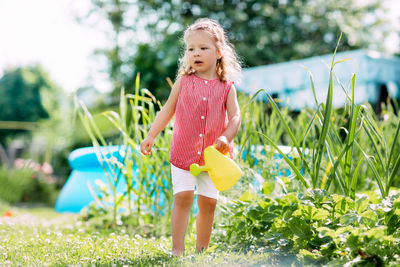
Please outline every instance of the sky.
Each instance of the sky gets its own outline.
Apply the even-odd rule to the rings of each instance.
[[[104,71],[105,65],[100,58],[93,55],[93,51],[97,48],[104,48],[107,44],[106,35],[90,27],[89,23],[84,25],[78,23],[74,17],[88,13],[90,0],[0,0],[0,78],[4,69],[40,63],[49,74],[51,78],[66,92],[74,92],[78,87],[93,86],[100,92],[107,92],[112,88],[107,79],[107,75]],[[388,15],[400,30],[400,23],[395,19],[400,17],[400,0],[385,0],[390,11]],[[399,37],[394,34],[384,42],[389,51],[399,51]]]
[[[108,91],[110,86],[106,81],[106,74],[101,71],[104,66],[98,57],[93,56],[93,51],[97,48],[103,48],[107,42],[103,33],[96,31],[88,25],[79,24],[74,17],[83,14],[89,9],[88,1],[58,0],[0,0],[0,77],[5,69],[20,66],[24,66],[38,63],[42,65],[45,70],[49,72],[51,78],[68,93],[74,91],[78,88],[92,84],[101,91]]]

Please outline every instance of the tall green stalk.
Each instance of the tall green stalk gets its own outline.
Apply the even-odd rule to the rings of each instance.
[[[379,127],[372,114],[373,112],[371,108],[365,107],[363,114],[362,112],[363,124],[363,128],[368,138],[372,145],[372,150],[376,156],[372,157],[363,151],[364,156],[380,189],[382,196],[386,198],[389,194],[389,191],[395,180],[398,175],[400,164],[400,154],[395,154],[395,151],[399,149],[400,145],[399,137],[400,129],[400,121],[397,117],[397,124],[394,136],[388,136],[392,141],[390,145],[385,136],[385,128]]]
[[[345,90],[348,112],[348,128],[340,124],[347,121],[337,116],[333,118],[334,112],[332,105],[333,91],[333,78],[335,77],[339,85],[344,89],[334,72],[334,66],[350,59],[334,60],[341,39],[340,35],[332,60],[330,68],[328,90],[325,103],[318,103],[312,75],[310,72],[310,81],[316,106],[317,107],[308,124],[301,124],[304,130],[300,137],[295,135],[293,129],[287,121],[287,117],[282,113],[272,97],[267,94],[267,98],[279,120],[300,160],[300,165],[296,165],[294,158],[290,159],[280,150],[277,142],[273,140],[266,134],[259,131],[253,131],[252,133],[260,136],[280,154],[285,162],[290,166],[297,178],[305,187],[320,188],[336,191],[339,189],[341,193],[354,199],[359,185],[360,172],[364,169],[362,164],[366,158],[369,165],[373,165],[372,160],[367,157],[363,148],[358,145],[357,140],[361,133],[362,127],[372,127],[371,133],[367,133],[375,149],[378,160],[381,164],[381,169],[384,170],[382,155],[377,147],[377,143],[383,143],[381,134],[376,126],[376,122],[363,115],[366,107],[354,104],[355,94],[355,73],[351,79],[351,96]],[[400,161],[397,157],[393,158],[395,150],[392,146],[387,166],[391,166],[391,172],[383,171],[388,174],[385,190],[381,178],[376,179],[384,197],[399,168]],[[250,99],[249,104],[256,99],[257,95],[266,90],[261,89]],[[379,176],[379,170],[374,168],[372,172]],[[314,147],[312,146],[314,138],[318,139]],[[337,184],[338,188],[332,188],[332,184]],[[345,132],[345,138],[339,131]],[[396,130],[396,139],[400,131]],[[330,163],[330,168],[323,171]],[[251,139],[248,135],[246,142]],[[306,144],[311,145],[307,150]],[[244,144],[241,149],[244,150]],[[304,169],[304,175],[301,170]]]
[[[137,224],[152,224],[156,225],[160,228],[157,222],[162,218],[170,216],[170,209],[172,202],[172,194],[169,174],[168,153],[168,149],[171,137],[171,129],[168,125],[163,136],[157,138],[151,156],[146,157],[141,155],[140,150],[140,144],[146,135],[155,116],[155,112],[154,104],[161,105],[148,90],[144,89],[140,90],[140,76],[138,75],[136,80],[133,94],[126,94],[124,89],[121,90],[121,94],[118,112],[111,110],[104,111],[100,115],[108,119],[120,134],[122,142],[118,144],[123,152],[123,162],[113,161],[111,157],[103,156],[102,161],[109,167],[105,168],[105,174],[109,182],[108,185],[114,197],[113,214],[115,218],[119,209],[118,206],[125,200],[127,201],[129,213],[136,218]],[[107,146],[111,143],[106,143],[105,138],[98,129],[96,122],[91,114],[82,102],[79,111],[80,116],[85,128],[92,140],[94,146],[99,152],[101,146]],[[124,177],[127,187],[125,194],[121,197],[117,197],[116,192],[116,187],[119,177]]]

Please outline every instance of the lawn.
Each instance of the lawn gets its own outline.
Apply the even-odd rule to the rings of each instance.
[[[2,216],[0,220],[0,266],[48,266],[71,265],[94,265],[129,266],[261,266],[278,266],[297,265],[298,261],[295,256],[279,255],[263,248],[252,247],[245,253],[222,250],[215,243],[208,252],[200,255],[194,253],[195,240],[193,231],[187,235],[187,254],[182,257],[174,257],[170,255],[171,244],[169,236],[146,238],[132,232],[128,232],[123,228],[112,230],[95,231],[87,222],[82,222],[77,214],[62,214],[55,212],[52,208],[19,206],[14,208],[3,204],[0,208]]]

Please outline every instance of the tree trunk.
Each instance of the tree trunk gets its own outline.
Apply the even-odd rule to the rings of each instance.
[[[6,151],[0,143],[0,162],[4,164],[2,165],[6,165],[8,167],[10,164]]]

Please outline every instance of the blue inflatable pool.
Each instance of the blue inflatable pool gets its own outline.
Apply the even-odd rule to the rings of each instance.
[[[108,185],[109,183],[103,168],[96,155],[95,148],[93,147],[85,147],[74,150],[70,155],[68,159],[69,164],[72,169],[71,173],[60,193],[55,206],[55,210],[58,212],[70,212],[77,213],[81,211],[81,209],[89,205],[94,199],[89,189],[89,185],[93,188],[97,179]],[[122,156],[124,151],[121,151],[121,146],[109,146],[100,148],[103,154],[112,155],[122,162]],[[121,176],[116,187],[117,191],[122,193],[126,192],[126,184],[125,179]]]

